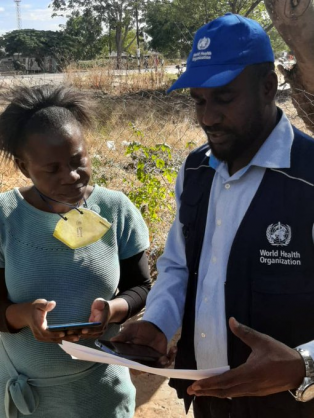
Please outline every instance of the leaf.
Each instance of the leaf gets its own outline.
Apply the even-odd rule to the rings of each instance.
[[[164,160],[160,159],[157,159],[156,162],[156,167],[160,169],[163,169],[165,167],[165,163]]]

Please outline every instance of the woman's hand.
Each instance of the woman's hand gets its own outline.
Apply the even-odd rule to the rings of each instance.
[[[33,302],[26,305],[25,309],[25,318],[26,324],[31,330],[36,340],[43,342],[48,342],[61,343],[62,340],[66,340],[74,342],[79,340],[78,336],[76,335],[67,336],[65,332],[62,331],[58,332],[52,332],[47,329],[47,316],[48,312],[52,311],[56,306],[56,301],[48,301],[44,299],[38,299]]]
[[[111,313],[110,308],[110,304],[106,300],[101,298],[98,298],[93,301],[91,308],[91,314],[89,318],[89,322],[101,322],[102,324],[102,328],[105,329],[110,319]]]
[[[91,338],[95,339],[103,334],[107,326],[110,321],[112,312],[110,306],[110,302],[109,302],[102,298],[98,298],[93,301],[91,308],[91,312],[88,322],[101,322],[101,326],[97,327],[81,329],[79,337],[84,339]],[[69,331],[67,335],[72,335]]]

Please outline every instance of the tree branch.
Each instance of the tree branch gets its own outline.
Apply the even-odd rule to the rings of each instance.
[[[134,42],[136,38],[136,33],[135,35],[131,41],[132,42],[128,42],[130,43],[124,48],[125,52],[126,50],[127,52],[130,47]]]
[[[274,24],[272,23],[270,24],[266,27],[264,29],[267,34],[274,26]]]
[[[250,7],[246,12],[245,15],[245,17],[248,17],[256,7],[260,4],[262,0],[256,0]]]

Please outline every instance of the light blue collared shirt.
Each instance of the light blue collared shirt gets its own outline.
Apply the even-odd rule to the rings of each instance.
[[[250,204],[263,178],[266,168],[275,169],[290,167],[290,155],[294,136],[292,127],[284,113],[280,121],[248,165],[231,176],[229,174],[228,165],[211,156],[209,165],[216,170],[211,190],[204,241],[199,268],[199,277],[197,293],[194,342],[196,358],[198,369],[205,369],[223,366],[227,365],[227,335],[225,309],[224,284],[226,280],[226,272],[230,251],[235,235]],[[156,324],[166,335],[169,340],[181,325],[183,315],[188,276],[185,257],[184,239],[182,233],[182,226],[177,216],[169,232],[164,253],[158,261],[158,279],[148,296],[146,311],[143,318]],[[184,167],[182,167],[178,175],[176,186],[176,196],[177,206],[180,207],[180,197],[183,189]],[[303,346],[311,351],[314,357],[314,341]]]

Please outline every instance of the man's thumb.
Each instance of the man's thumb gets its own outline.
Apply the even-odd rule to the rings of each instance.
[[[241,340],[247,345],[252,348],[261,341],[263,334],[262,334],[247,326],[239,323],[233,316],[229,320],[229,326],[233,334],[239,338]]]

